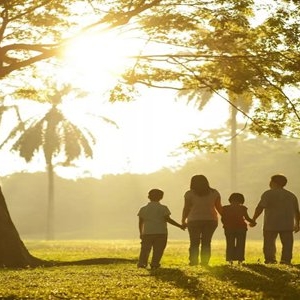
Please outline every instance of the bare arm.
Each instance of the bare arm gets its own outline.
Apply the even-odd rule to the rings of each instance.
[[[141,238],[142,234],[143,226],[144,222],[142,218],[140,216],[139,218],[139,224],[138,222],[140,236]]]
[[[191,210],[190,205],[188,205],[185,201],[185,203],[182,213],[182,225],[186,225],[186,220],[188,215],[190,211]]]
[[[296,223],[294,227],[294,232],[296,232],[294,233],[299,232],[300,228],[299,221],[300,223],[299,218],[300,220],[299,215],[299,211],[298,213],[298,217],[296,219]]]
[[[258,217],[260,216],[264,209],[262,206],[257,206],[255,210],[254,214],[252,218],[254,222],[255,222]]]
[[[244,216],[245,220],[249,222],[250,224],[254,226],[255,224],[256,226],[256,221],[255,220],[250,218],[250,215],[249,217],[247,210]]]
[[[222,209],[221,200],[219,196],[216,200],[215,205],[215,207],[219,214],[222,215]]]
[[[294,230],[295,234],[297,232],[299,232],[300,228],[300,213],[298,204],[297,202],[297,206],[295,216],[295,223]]]
[[[168,223],[182,229],[186,228],[184,226],[178,223],[174,220],[171,218],[169,217],[171,216],[166,216],[166,218],[165,218]]]

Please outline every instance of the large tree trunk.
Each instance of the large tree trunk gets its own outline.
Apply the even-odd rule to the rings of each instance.
[[[4,196],[0,186],[0,267],[12,267],[16,268],[33,267],[44,265],[47,263],[31,255],[20,238],[20,237],[13,223],[9,214]]]

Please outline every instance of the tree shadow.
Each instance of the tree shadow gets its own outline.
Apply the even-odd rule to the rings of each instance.
[[[210,267],[211,272],[215,278],[224,281],[229,281],[237,287],[240,288],[261,293],[263,299],[300,299],[299,279],[297,274],[294,273],[292,267],[279,268],[275,266],[268,266],[260,264],[250,264],[239,267],[223,266]]]
[[[205,279],[209,275],[222,282],[228,282],[228,286],[233,286],[233,292],[235,288],[245,290],[245,292],[257,293],[263,299],[300,299],[300,281],[298,268],[290,267],[284,267],[268,266],[257,264],[249,264],[251,265],[237,266],[221,266],[207,267],[205,273]],[[179,269],[165,268],[161,268],[154,271],[149,271],[151,276],[155,276],[156,279],[169,283],[187,292],[191,298],[200,299],[211,299],[215,291],[209,289],[208,285],[201,282],[201,273],[204,271],[200,269],[194,276],[188,275],[183,271]]]
[[[175,287],[180,288],[188,292],[189,296],[199,300],[200,294],[203,300],[207,291],[202,287],[198,277],[190,276],[189,277],[186,273],[179,269],[165,268],[160,268],[156,270],[153,270],[155,271],[150,270],[150,274],[151,276],[155,276],[156,279],[173,284]]]
[[[87,259],[72,261],[50,261],[46,262],[45,267],[58,266],[73,266],[71,265],[78,266],[99,265],[118,264],[132,264],[137,263],[136,259],[116,258],[90,258],[92,259]]]

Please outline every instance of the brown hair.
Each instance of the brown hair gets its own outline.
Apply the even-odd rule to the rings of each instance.
[[[195,175],[191,178],[190,189],[194,192],[199,196],[201,196],[208,195],[211,189],[209,185],[209,183],[207,179],[204,175]]]

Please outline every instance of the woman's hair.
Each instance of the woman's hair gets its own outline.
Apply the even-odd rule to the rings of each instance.
[[[199,196],[203,196],[209,194],[209,193],[211,189],[209,185],[209,183],[207,179],[204,175],[194,175],[191,179],[190,185],[190,189]]]
[[[243,194],[239,193],[232,193],[229,198],[229,203],[233,203],[236,202],[234,203],[244,204],[245,200]]]

